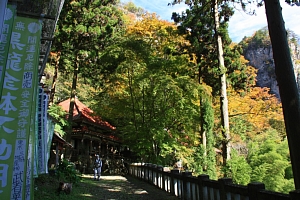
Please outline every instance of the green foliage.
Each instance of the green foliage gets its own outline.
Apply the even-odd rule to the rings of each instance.
[[[72,82],[69,73],[73,71],[75,63],[79,64],[79,70],[80,88],[84,90],[79,96],[85,98],[88,104],[105,119],[109,119],[116,126],[122,141],[141,157],[143,162],[150,162],[163,165],[173,165],[175,161],[182,160],[185,165],[196,174],[206,173],[213,179],[217,179],[215,147],[219,147],[213,131],[215,120],[215,115],[210,98],[211,93],[216,96],[220,91],[219,75],[226,71],[228,84],[239,91],[251,85],[254,78],[253,74],[247,74],[246,62],[241,62],[241,46],[229,46],[231,42],[228,36],[226,20],[232,15],[232,10],[226,3],[220,7],[221,15],[221,27],[220,32],[223,39],[226,70],[219,70],[217,59],[217,50],[215,43],[213,20],[211,13],[210,1],[192,1],[190,9],[180,16],[174,14],[173,18],[176,22],[180,22],[178,29],[187,40],[183,40],[174,27],[157,22],[153,16],[139,21],[137,27],[128,27],[126,36],[123,35],[123,26],[122,15],[110,1],[94,1],[89,4],[85,0],[66,1],[59,24],[54,47],[56,51],[62,51],[62,57],[60,61],[60,69],[66,80]],[[234,152],[224,171],[238,184],[246,184],[252,181],[264,182],[268,189],[286,192],[293,190],[293,177],[290,165],[289,154],[282,127],[282,121],[272,118],[269,122],[274,130],[271,134],[267,133],[257,132],[248,146],[249,153],[246,159]],[[256,125],[240,115],[230,119],[232,135],[236,138],[240,138],[245,142],[249,142],[248,132],[254,132]],[[58,170],[59,178],[78,182],[76,171],[70,163],[63,161]],[[49,114],[58,121],[57,126],[62,130],[65,125],[64,114],[54,107],[50,107]],[[268,36],[266,30],[259,30],[253,38],[253,42],[258,45],[264,45]],[[69,92],[70,84],[64,82],[59,95],[66,97]],[[133,5],[129,4],[124,8],[131,12],[142,12]],[[202,133],[206,133],[207,141],[204,146]],[[90,100],[94,96],[92,92],[98,92],[98,96]],[[97,91],[91,90],[90,86],[96,87]],[[247,47],[248,43],[244,41],[243,47]]]
[[[193,162],[189,163],[189,169],[193,171],[195,176],[202,174],[207,174],[212,179],[217,179],[216,161],[215,144],[215,140],[213,132],[214,116],[214,111],[212,107],[211,99],[206,92],[202,91],[200,101],[201,101],[200,105],[200,109],[201,115],[200,119],[202,138],[200,138],[199,144],[193,147],[194,151],[192,158]],[[206,143],[203,142],[203,137],[206,137]]]
[[[252,38],[253,45],[254,45],[256,46],[252,48],[259,48],[267,46],[271,45],[270,44],[270,40],[268,31],[267,27],[263,27],[265,28],[259,30],[255,32],[254,36]]]
[[[48,112],[49,116],[53,118],[55,123],[55,127],[54,131],[58,133],[63,136],[65,134],[64,130],[68,127],[68,122],[66,118],[66,114],[67,114],[60,106],[53,104],[48,108]]]
[[[139,16],[141,16],[144,12],[145,14],[145,10],[143,8],[139,7],[138,7],[132,2],[131,1],[127,2],[127,3],[123,5],[123,8],[127,11],[135,14]]]
[[[194,68],[195,72],[203,82],[212,87],[213,91],[213,95],[219,94],[221,85],[219,79],[220,74],[226,71],[227,84],[237,90],[244,89],[247,87],[247,80],[246,65],[240,61],[241,52],[238,47],[230,48],[231,41],[229,37],[227,20],[233,15],[233,9],[226,3],[220,3],[219,7],[220,19],[220,26],[219,33],[222,39],[224,52],[224,58],[226,70],[220,70],[218,63],[217,43],[214,28],[214,16],[212,10],[212,6],[210,1],[204,1],[194,0],[187,2],[190,8],[183,14],[173,13],[172,18],[178,24],[178,28],[181,33],[185,35],[186,39],[190,41],[191,46],[184,46],[190,56],[196,55],[197,64],[197,68]]]
[[[205,93],[202,93],[201,103],[200,110],[201,110],[202,130],[206,136],[207,141],[206,144],[206,154],[203,154],[205,160],[204,165],[204,172],[210,176],[210,178],[215,179],[217,178],[216,169],[216,161],[215,144],[215,140],[213,132],[214,118],[214,111],[212,105],[211,98],[209,97],[203,98],[206,96]]]
[[[263,182],[268,190],[286,193],[290,191],[294,190],[294,185],[291,184],[291,180],[293,180],[291,176],[290,165],[291,167],[288,149],[288,145],[286,140],[282,141],[276,132],[272,131],[268,133],[268,137],[262,140],[263,141],[254,142],[250,145],[248,158],[252,171],[251,181]]]
[[[160,21],[151,15],[147,16],[129,29],[127,37],[117,42],[113,46],[103,53],[101,59],[105,60],[106,66],[117,66],[116,71],[111,73],[107,81],[103,91],[99,96],[98,113],[109,113],[121,134],[124,143],[141,156],[144,162],[152,162],[158,164],[173,165],[175,161],[181,159],[185,163],[189,163],[190,159],[188,155],[193,151],[191,147],[200,135],[196,132],[199,121],[199,98],[201,86],[187,75],[191,62],[187,56],[178,54],[179,50],[176,41],[180,37],[176,34],[175,27],[168,23]],[[165,49],[171,49],[167,53]]]
[[[250,183],[251,178],[251,174],[252,170],[250,166],[247,162],[245,158],[243,156],[239,156],[235,150],[232,150],[231,153],[231,159],[227,161],[227,166],[225,166],[223,170],[227,171],[223,173],[227,174],[227,176],[232,178],[233,182],[236,184],[246,185],[249,183]]]
[[[270,118],[269,122],[272,128],[276,130],[277,131],[279,135],[282,139],[283,141],[286,137],[286,134],[285,125],[284,121],[281,120],[271,119]]]
[[[71,72],[73,72],[74,68],[79,67],[79,74],[86,79],[94,83],[99,81],[103,71],[104,71],[102,64],[99,59],[101,53],[106,47],[115,42],[116,38],[123,33],[123,28],[122,13],[117,8],[114,1],[96,1],[74,0],[76,1],[67,0],[65,3],[60,15],[60,19],[57,24],[56,39],[53,45],[54,51],[61,52],[61,56],[59,64],[59,71],[67,76]]]
[[[232,135],[239,136],[245,143],[249,138],[247,134],[248,133],[254,130],[253,125],[245,119],[244,118],[243,116],[235,116],[230,118],[230,122],[231,126],[230,127],[230,131]]]
[[[205,167],[207,164],[206,162],[207,160],[205,156],[203,156],[205,152],[205,151],[202,144],[200,145],[193,148],[195,148],[193,156],[193,162],[189,163],[189,169],[193,171],[193,175],[196,176],[201,174],[205,174],[204,169],[205,171]],[[206,174],[208,174],[207,172]]]
[[[57,176],[59,181],[60,181],[77,184],[78,183],[80,182],[80,175],[75,168],[75,165],[72,163],[66,160],[62,160],[59,164],[56,170],[56,176]]]

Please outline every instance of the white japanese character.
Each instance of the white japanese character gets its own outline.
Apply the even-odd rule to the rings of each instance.
[[[31,93],[27,90],[26,90],[22,92],[22,95],[21,93],[22,98],[27,99],[30,97],[31,97]]]
[[[26,49],[26,52],[28,52],[32,53],[36,52],[36,46],[34,45],[28,45]]]
[[[17,132],[17,138],[26,138],[26,129],[18,129]]]
[[[2,34],[8,34],[9,32],[9,25],[7,24],[3,24],[2,30]]]
[[[20,43],[21,33],[16,32],[12,32],[11,37],[11,44],[13,49],[23,50],[23,49],[25,45],[26,44],[22,44]]]
[[[11,101],[16,99],[18,97],[12,96],[11,96],[10,92],[7,92],[7,95],[3,95],[2,98],[4,100],[2,104],[0,104],[0,109],[4,110],[6,115],[10,112],[8,111],[16,111],[17,109],[18,108],[14,107]]]
[[[1,187],[3,188],[7,185],[7,181],[8,167],[10,167],[6,164],[0,164],[0,175]],[[0,194],[1,193],[4,191],[0,190]]]
[[[22,128],[24,128],[28,123],[28,121],[26,119],[22,118],[18,120],[18,126]]]
[[[29,109],[21,109],[19,112],[19,118],[25,118],[29,116]]]
[[[15,29],[23,31],[25,30],[25,23],[20,21],[16,23]]]
[[[21,57],[23,56],[22,54],[18,54],[14,52],[11,52],[13,53],[8,55],[7,65],[8,69],[11,69],[15,71],[20,71],[21,69],[19,65],[20,65]]]
[[[28,36],[28,44],[36,44],[37,42],[37,36]]]
[[[7,144],[5,139],[1,139],[2,142],[0,144],[0,160],[7,160],[11,155],[12,150],[12,146],[11,144]]]
[[[24,64],[24,70],[31,71],[34,69],[33,64],[32,62],[28,62]]]
[[[3,88],[5,88],[9,90],[17,90],[18,88],[14,86],[14,82],[17,82],[21,80],[14,78],[16,77],[11,76],[6,70],[5,75],[5,77],[3,85],[4,85]]]
[[[32,61],[34,60],[34,54],[32,53],[28,54],[27,55],[27,56],[25,60]]]
[[[21,105],[20,107],[23,108],[28,108],[29,106],[28,107],[29,100],[22,100],[20,101]]]
[[[0,127],[2,126],[3,127],[3,128],[5,132],[10,134],[14,131],[11,129],[7,128],[4,126],[3,126],[2,125],[6,122],[9,122],[14,120],[14,118],[7,117],[3,116],[0,116]]]

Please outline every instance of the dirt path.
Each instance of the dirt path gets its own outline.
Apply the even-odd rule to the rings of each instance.
[[[157,188],[156,187],[138,179],[128,176],[129,177],[115,176],[101,176],[101,181],[94,181],[92,175],[83,175],[83,181],[81,184],[89,184],[90,189],[88,192],[91,196],[87,199],[110,200],[139,200],[137,199],[146,200],[178,200],[178,197],[172,196],[166,192]],[[82,186],[86,187],[83,185]]]

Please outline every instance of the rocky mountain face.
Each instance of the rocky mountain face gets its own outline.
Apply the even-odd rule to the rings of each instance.
[[[262,87],[266,87],[270,88],[271,93],[276,95],[276,97],[280,98],[278,85],[277,84],[275,72],[275,66],[272,51],[272,47],[270,41],[264,41],[262,45],[257,45],[257,41],[255,42],[248,39],[248,45],[244,49],[244,57],[248,60],[250,65],[258,69],[257,76],[257,86]],[[292,60],[294,67],[295,77],[299,87],[300,83],[300,47],[298,43],[291,40],[289,42]]]

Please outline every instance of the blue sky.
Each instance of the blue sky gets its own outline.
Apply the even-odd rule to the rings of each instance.
[[[267,26],[267,22],[264,7],[257,9],[257,16],[251,16],[245,13],[237,6],[234,16],[230,19],[229,24],[229,34],[231,39],[235,42],[240,42],[244,36],[250,36],[256,31],[266,26]],[[168,6],[168,3],[173,0],[121,0],[121,2],[127,2],[131,1],[137,6],[143,8],[149,12],[153,12],[160,16],[160,18],[165,20],[172,21],[171,16],[173,12],[179,12],[184,11],[187,7],[182,3],[178,5],[172,6]],[[292,6],[287,5],[283,0],[281,0],[282,11],[285,24],[286,28],[291,30],[295,32],[300,38],[300,24],[298,20],[300,20],[300,7]]]

